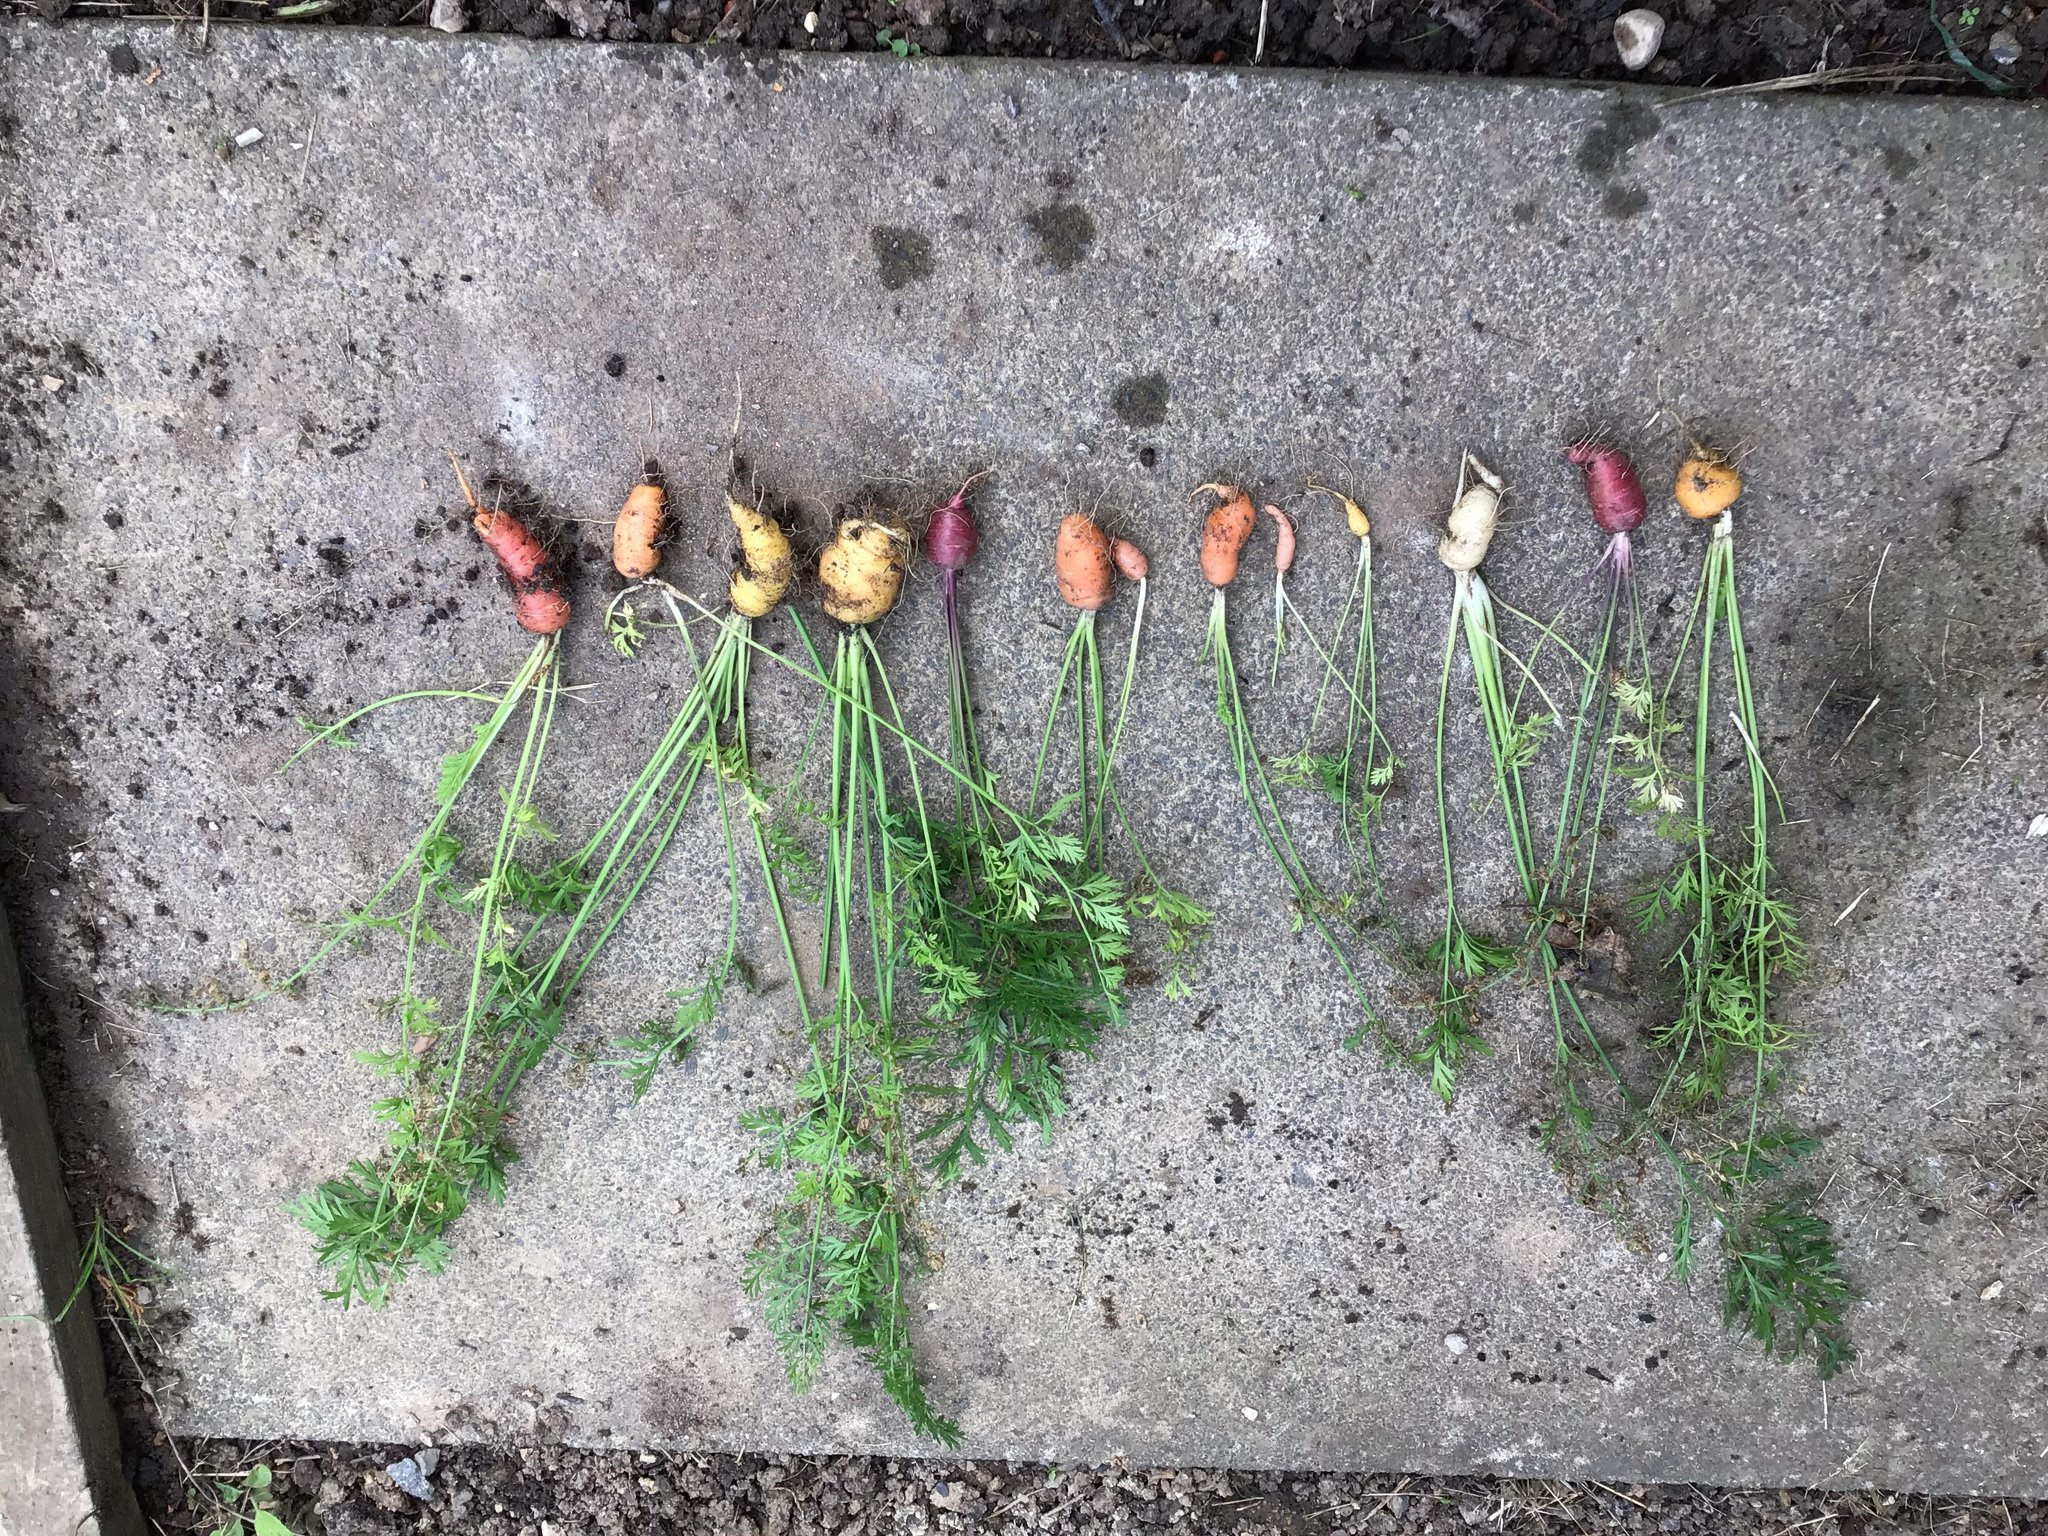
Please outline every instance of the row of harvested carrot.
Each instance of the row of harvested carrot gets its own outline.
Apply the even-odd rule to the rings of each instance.
[[[825,611],[835,621],[873,623],[893,609],[909,564],[910,533],[902,522],[852,516],[842,521],[820,555],[818,572]],[[571,612],[559,565],[534,531],[512,511],[482,506],[456,464],[476,532],[495,557],[513,592],[517,622],[529,632],[546,636],[566,628]],[[1098,611],[1111,597],[1113,571],[1132,581],[1145,580],[1150,562],[1135,542],[1107,534],[1093,519],[1079,513],[1064,516],[1055,538],[1055,564],[1060,597],[1076,610]],[[740,543],[740,561],[728,580],[731,608],[749,618],[765,616],[786,597],[797,569],[789,535],[772,517],[727,493],[726,504]],[[1596,522],[1609,534],[1632,532],[1646,513],[1645,495],[1627,457],[1612,447],[1586,441],[1567,451],[1583,469]],[[655,480],[643,480],[629,491],[614,524],[613,564],[628,581],[645,581],[657,571],[668,520],[666,490]],[[1216,498],[1205,524],[1200,551],[1201,573],[1213,588],[1231,585],[1257,516],[1250,494],[1236,484],[1208,483],[1198,489]],[[1490,475],[1463,490],[1448,518],[1439,558],[1453,571],[1480,565],[1497,524],[1502,486]],[[1685,514],[1700,521],[1720,516],[1740,497],[1740,472],[1725,455],[1696,444],[1675,478],[1673,498]],[[941,568],[958,569],[970,560],[979,539],[963,499],[975,476],[927,520],[927,554]],[[1276,567],[1283,575],[1292,565],[1297,537],[1289,514],[1269,502],[1264,508],[1277,524]],[[1342,503],[1353,535],[1369,537],[1370,517],[1353,498],[1327,491]]]

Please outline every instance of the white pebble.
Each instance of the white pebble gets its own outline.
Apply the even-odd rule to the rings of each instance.
[[[1255,1422],[1258,1417],[1258,1413],[1256,1409],[1249,1407],[1242,1407],[1241,1412],[1246,1421],[1251,1422]]]
[[[2033,817],[2029,825],[2028,834],[2030,838],[2048,837],[2048,813],[2043,813]]]
[[[1980,1292],[1980,1301],[1990,1301],[1998,1299],[2004,1292],[2004,1283],[2002,1279],[1998,1279],[1985,1286]]]
[[[1618,16],[1614,23],[1614,35],[1621,62],[1629,71],[1640,71],[1649,65],[1656,56],[1661,46],[1666,24],[1662,15],[1647,9],[1632,9]]]
[[[261,129],[256,127],[249,127],[237,135],[234,140],[236,147],[246,149],[262,141],[264,135]]]
[[[815,34],[818,28],[819,18],[817,11],[813,10],[806,13],[803,18],[803,27],[807,34]]]
[[[46,374],[41,377],[41,385],[44,390],[53,394],[61,392],[64,387],[64,380],[60,377],[53,375]]]
[[[1446,1335],[1443,1342],[1447,1350],[1454,1356],[1460,1356],[1465,1353],[1468,1346],[1467,1336],[1463,1333],[1454,1331]]]

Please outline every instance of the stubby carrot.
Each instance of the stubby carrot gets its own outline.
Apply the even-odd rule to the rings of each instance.
[[[820,555],[819,572],[823,606],[828,616],[840,622],[857,625],[872,624],[888,614],[896,604],[908,566],[909,534],[899,523],[854,517],[843,520]]]
[[[1690,455],[1679,470],[1674,487],[1674,497],[1687,516],[1697,521],[1716,517],[1727,511],[1742,493],[1742,479],[1734,464],[1718,451],[1695,443]]]
[[[1218,498],[1205,523],[1200,559],[1202,574],[1211,586],[1220,589],[1227,587],[1235,580],[1240,554],[1255,527],[1256,515],[1251,498],[1241,487],[1211,482],[1197,488]]]
[[[1103,529],[1088,516],[1077,513],[1063,517],[1056,536],[1055,564],[1058,589],[1063,600],[1070,606],[1086,612],[1098,611],[1109,603],[1113,585],[1112,544]]]
[[[665,493],[661,484],[644,479],[630,490],[615,521],[612,561],[619,574],[628,581],[639,581],[651,576],[658,567],[661,559],[660,541],[666,522]]]
[[[1626,537],[1641,525],[1646,512],[1646,497],[1627,455],[1613,446],[1589,439],[1573,443],[1566,451],[1566,458],[1583,469],[1589,502],[1598,528],[1614,537]]]

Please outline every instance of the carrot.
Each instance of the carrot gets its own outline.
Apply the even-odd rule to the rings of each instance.
[[[1284,578],[1294,561],[1297,545],[1296,530],[1291,517],[1276,504],[1266,503],[1263,509],[1276,523],[1275,580],[1274,613],[1275,617],[1274,658],[1272,680],[1276,683],[1279,666],[1285,648],[1284,618],[1287,599],[1284,588]]]
[[[1506,487],[1501,479],[1468,453],[1460,476],[1463,486],[1446,521],[1446,533],[1439,543],[1439,559],[1449,570],[1462,575],[1476,570],[1483,561],[1499,521],[1500,501]]]
[[[1118,572],[1128,581],[1142,582],[1147,579],[1149,572],[1149,561],[1142,549],[1129,540],[1118,537],[1111,540],[1111,558]]]
[[[644,479],[630,490],[615,521],[612,559],[616,570],[627,581],[639,581],[651,576],[660,564],[661,554],[659,544],[666,521],[664,491],[661,485]]]
[[[1351,497],[1328,487],[1309,480],[1307,484],[1307,491],[1328,496],[1339,502],[1344,509],[1350,531],[1362,541],[1369,538],[1371,530],[1370,519],[1363,507]]]
[[[1290,516],[1276,504],[1264,504],[1264,511],[1273,518],[1276,524],[1276,569],[1278,574],[1283,576],[1290,570],[1296,553],[1297,541],[1295,526]]]
[[[1056,571],[1059,594],[1070,607],[1089,612],[1100,610],[1109,602],[1113,581],[1111,543],[1104,531],[1089,517],[1076,513],[1063,518],[1056,536]]]
[[[1620,449],[1586,438],[1567,447],[1565,458],[1583,469],[1588,499],[1598,528],[1614,537],[1624,538],[1640,527],[1646,513],[1646,499],[1629,459]]]
[[[872,624],[887,615],[897,602],[908,563],[909,534],[897,523],[854,517],[842,521],[820,556],[819,573],[824,611],[834,620],[854,625]]]
[[[741,567],[733,572],[729,584],[729,600],[733,609],[746,618],[765,616],[786,596],[794,574],[793,553],[788,535],[773,518],[756,508],[743,504],[728,492],[726,496],[727,509],[741,542]]]
[[[1198,487],[1198,491],[1209,491],[1219,499],[1206,520],[1200,557],[1202,573],[1213,588],[1224,589],[1235,579],[1241,550],[1254,530],[1256,515],[1251,499],[1243,489],[1234,485],[1211,483]]]
[[[515,616],[522,629],[541,635],[555,634],[566,626],[572,609],[562,593],[558,567],[542,543],[517,516],[501,509],[485,509],[478,501],[458,461],[450,454],[466,501],[472,511],[472,525],[482,542],[493,554],[513,591]]]
[[[978,527],[966,498],[968,492],[977,482],[994,472],[990,469],[985,469],[968,477],[946,502],[934,509],[926,520],[925,557],[943,572],[957,574],[963,572],[978,550]]]
[[[1675,499],[1688,517],[1698,520],[1713,518],[1727,511],[1743,491],[1741,476],[1733,464],[1718,451],[1695,442],[1691,454],[1679,470],[1674,488]]]

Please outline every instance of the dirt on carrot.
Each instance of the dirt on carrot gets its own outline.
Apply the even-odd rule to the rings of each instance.
[[[1679,470],[1674,487],[1674,497],[1687,516],[1696,520],[1713,518],[1728,510],[1741,495],[1742,478],[1734,464],[1718,451],[1695,442],[1690,455]]]
[[[842,521],[820,556],[819,573],[824,611],[834,620],[850,624],[872,624],[888,614],[896,604],[908,566],[909,533],[900,523],[853,516]]]
[[[568,624],[572,608],[563,593],[558,567],[541,540],[512,512],[484,507],[476,497],[459,462],[450,454],[466,502],[472,511],[472,525],[482,542],[493,554],[512,589],[516,621],[531,634],[546,635],[556,634]]]
[[[1242,488],[1230,484],[1210,483],[1198,487],[1198,493],[1206,491],[1218,498],[1205,523],[1200,559],[1202,574],[1212,587],[1225,588],[1235,580],[1240,554],[1255,527],[1256,513],[1251,498]]]
[[[724,500],[741,542],[741,562],[729,580],[729,602],[735,611],[748,618],[765,616],[786,597],[794,575],[793,550],[787,533],[774,518],[756,507],[745,504],[728,492]]]
[[[1113,590],[1113,566],[1110,540],[1102,528],[1086,515],[1075,513],[1064,517],[1057,532],[1055,554],[1057,583],[1062,600],[1076,609],[1093,612],[1106,606]]]

